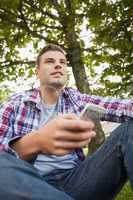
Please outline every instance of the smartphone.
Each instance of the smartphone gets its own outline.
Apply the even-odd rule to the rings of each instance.
[[[90,103],[86,104],[86,105],[82,111],[80,115],[80,119],[87,120],[91,120],[95,122],[100,121],[100,120],[103,116],[105,113],[105,108],[99,105],[94,104]]]

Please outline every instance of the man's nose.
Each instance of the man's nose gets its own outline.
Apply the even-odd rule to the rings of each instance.
[[[62,65],[58,62],[56,62],[55,65],[55,69],[61,69],[62,67]]]

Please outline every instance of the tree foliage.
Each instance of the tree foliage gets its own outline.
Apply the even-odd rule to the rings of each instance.
[[[86,1],[78,0],[13,0],[4,0],[0,2],[0,59],[1,57],[0,66],[0,81],[7,79],[14,79],[25,74],[27,74],[26,78],[32,75],[33,71],[34,61],[27,58],[24,60],[20,57],[19,49],[31,42],[33,46],[33,51],[38,52],[39,48],[38,43],[40,42],[61,44],[64,47],[68,53],[68,57],[70,61],[78,89],[84,92],[91,92],[106,95],[121,95],[128,92],[132,95],[133,71],[133,22],[133,2],[129,0],[84,0]],[[93,79],[97,75],[96,71],[99,66],[103,67],[103,63],[107,63],[105,69],[103,68],[102,72],[99,77],[98,83],[103,85],[104,87],[92,89],[89,85],[89,80],[88,75]],[[84,41],[80,35],[83,28],[83,24],[85,24],[86,31],[91,30],[91,45],[87,48],[88,40]],[[109,78],[113,76],[117,76],[120,77],[120,81],[113,81]],[[88,74],[86,74],[85,65],[88,67]],[[88,37],[88,32],[86,32],[86,37]]]
[[[40,1],[33,0],[33,1],[26,0],[14,1],[6,0],[0,4],[0,15],[1,39],[0,54],[2,62],[1,63],[1,80],[4,80],[6,78],[15,78],[15,76],[25,75],[25,66],[30,69],[34,62],[27,59],[22,61],[17,49],[24,46],[31,41],[37,53],[38,49],[38,42],[43,41],[47,43],[57,43],[65,47],[68,52],[68,56],[73,69],[74,74],[78,88],[82,91],[89,91],[89,86],[87,82],[84,85],[84,77],[86,80],[86,73],[84,67],[83,57],[83,53],[81,47],[80,41],[78,41],[79,37],[79,32],[81,31],[80,24],[82,24],[83,19],[75,12],[82,6],[82,2],[74,1],[58,1],[54,0]],[[19,67],[17,67],[19,63]]]
[[[95,65],[99,66],[100,63],[108,63],[109,67],[104,70],[100,79],[100,82],[105,85],[106,90],[106,94],[111,95],[117,95],[122,96],[123,93],[129,93],[132,97],[133,93],[132,85],[133,83],[133,2],[129,0],[118,0],[114,2],[108,1],[97,1],[93,4],[88,13],[89,19],[88,26],[89,24],[92,30],[95,35],[94,40],[93,39],[94,44],[92,48],[92,59]],[[121,79],[121,81],[112,83],[108,77],[112,76],[116,77],[119,76]]]

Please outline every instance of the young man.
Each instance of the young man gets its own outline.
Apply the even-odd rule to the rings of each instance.
[[[79,200],[93,200],[109,200],[114,198],[128,179],[130,180],[132,187],[133,185],[133,119],[133,102],[128,100],[118,100],[86,95],[70,88],[65,88],[65,84],[67,80],[67,61],[65,53],[63,49],[56,45],[50,44],[42,49],[37,58],[36,74],[40,82],[40,88],[27,91],[15,95],[7,102],[1,106],[0,115],[0,147],[1,151],[0,156],[0,199],[19,200],[68,200],[72,199]],[[93,154],[84,159],[84,157],[81,149],[84,145],[88,144],[95,135],[94,124],[91,120],[89,121],[80,120],[78,116],[86,103],[98,104],[102,106],[106,109],[104,120],[120,122],[125,122],[117,128],[100,148]]]

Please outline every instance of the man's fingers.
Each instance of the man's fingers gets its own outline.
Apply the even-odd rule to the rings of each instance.
[[[74,150],[74,149],[82,147],[88,144],[90,144],[88,143],[92,140],[91,139],[90,137],[89,139],[84,141],[78,142],[63,141],[59,142],[59,140],[56,144],[56,148],[59,149]]]
[[[78,119],[78,118],[74,113],[66,114],[60,114],[59,112],[58,116],[63,117],[65,119]]]
[[[56,138],[57,140],[64,141],[78,141],[76,142],[80,141],[84,141],[89,139],[90,138],[94,137],[96,135],[95,131],[88,131],[80,132],[82,131],[78,132],[79,131],[75,132],[77,131],[73,132],[63,131],[59,134],[59,132]]]
[[[68,154],[73,150],[69,149],[65,149],[61,148],[60,149],[56,149],[54,152],[54,155],[59,156],[63,156]]]
[[[93,122],[91,121],[86,121],[78,119],[69,120],[65,119],[67,120],[64,119],[62,125],[62,129],[67,130],[71,130],[75,131],[73,130],[78,131],[78,130],[80,131],[91,130],[95,128],[95,126]]]

